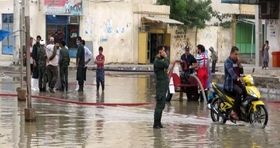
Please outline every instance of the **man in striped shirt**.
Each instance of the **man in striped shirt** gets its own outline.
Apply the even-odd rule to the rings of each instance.
[[[197,50],[198,54],[197,54],[196,58],[198,65],[197,71],[197,75],[202,84],[206,97],[207,97],[208,81],[209,76],[208,72],[209,64],[208,60],[208,56],[205,51],[205,47],[203,45],[199,44],[198,46],[197,44]],[[200,100],[203,101],[203,99]]]

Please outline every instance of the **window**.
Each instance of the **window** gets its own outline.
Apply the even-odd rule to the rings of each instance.
[[[13,23],[13,14],[2,14],[2,23]]]
[[[12,35],[8,36],[10,37],[5,38],[2,42],[2,54],[7,55],[13,55],[15,42],[15,37]],[[13,31],[13,14],[9,13],[5,14],[2,14],[2,30],[5,30],[10,32],[11,34]]]

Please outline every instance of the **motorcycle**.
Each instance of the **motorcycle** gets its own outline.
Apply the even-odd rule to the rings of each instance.
[[[258,89],[254,84],[253,76],[249,74],[241,76],[241,80],[245,86],[246,96],[242,98],[241,103],[239,116],[239,120],[249,123],[255,127],[265,128],[267,124],[268,120],[268,113],[264,103],[261,99],[261,95]],[[223,85],[213,82],[212,84],[213,92],[212,90],[211,113],[211,117],[213,122],[217,122],[220,123],[225,124],[228,119],[234,123],[237,121],[230,116],[234,102],[235,99],[234,99],[233,95],[223,90]]]

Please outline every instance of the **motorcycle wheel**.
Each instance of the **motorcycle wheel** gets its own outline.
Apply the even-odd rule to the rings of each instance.
[[[265,128],[266,124],[267,126],[268,118],[268,114],[267,110],[264,105],[257,105],[256,107],[256,111],[251,110],[250,113],[249,117],[250,119],[250,123],[253,127],[264,128]]]
[[[166,102],[170,102],[172,98],[173,94],[170,93],[168,89],[168,91],[166,97]]]
[[[210,112],[212,121],[215,122],[222,124],[225,124],[227,120],[227,119],[224,118],[218,114],[217,113],[213,108],[214,108],[221,112],[220,110],[221,102],[218,98],[214,100],[213,100],[212,104],[211,102],[212,108]]]

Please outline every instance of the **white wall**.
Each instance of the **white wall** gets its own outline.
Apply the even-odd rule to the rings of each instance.
[[[279,19],[277,20],[272,20],[268,21],[267,28],[267,40],[269,41],[270,45],[269,56],[270,54],[270,59],[269,63],[271,67],[272,64],[272,57],[271,53],[274,51],[280,51],[280,26],[279,28],[280,24],[280,20]]]
[[[91,3],[90,7],[92,11],[89,11],[87,16],[84,15],[83,20],[81,26],[86,25],[86,26],[91,25],[88,29],[92,29],[92,33],[93,37],[92,39],[94,48],[94,52],[97,53],[99,46],[103,46],[106,59],[107,62],[128,63],[132,63],[138,59],[134,59],[134,54],[137,50],[133,48],[133,17],[132,4],[128,3],[101,3],[97,4]],[[90,39],[90,35],[86,35],[86,30],[82,29],[81,35],[86,38]]]
[[[30,3],[30,36],[36,39],[36,36],[39,35],[43,38],[42,39],[46,41],[48,39],[44,38],[46,37],[46,16],[44,12],[43,5],[43,3],[42,2],[40,8],[38,3]]]
[[[221,3],[221,0],[212,0],[212,4],[211,5],[214,11],[217,11],[221,13],[222,14],[240,14],[240,12],[239,5],[237,4],[231,4],[225,3]],[[207,24],[212,25],[217,22],[220,22],[214,17],[208,22],[207,23]],[[230,20],[232,18],[228,18],[222,21]]]
[[[204,29],[202,29],[198,30],[197,37],[197,44],[201,44],[204,45],[207,50],[212,46],[214,50],[218,52],[219,62],[222,62],[229,56],[230,50],[232,46],[232,33],[231,29],[226,29],[221,27],[213,26],[208,26]],[[187,30],[187,32],[184,37],[184,35],[180,33],[181,34],[175,34],[182,31],[176,27],[171,28],[168,32],[172,32],[171,41],[171,61],[177,60],[181,58],[180,57],[184,52],[184,48],[187,44],[190,46],[191,50],[190,52],[195,55],[196,54],[195,35],[195,30]],[[180,31],[175,31],[178,30]]]

